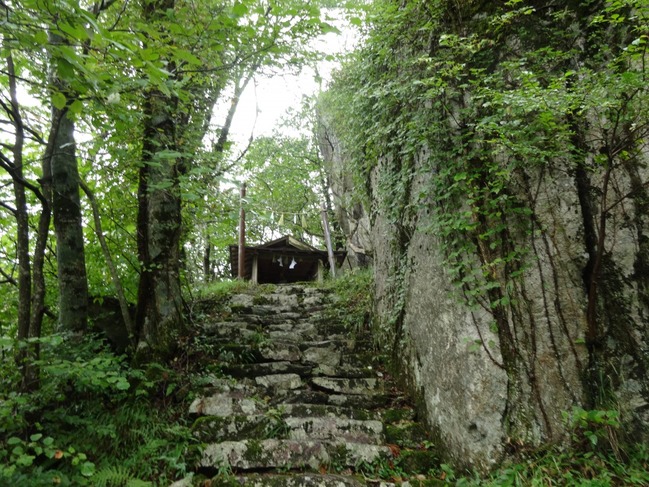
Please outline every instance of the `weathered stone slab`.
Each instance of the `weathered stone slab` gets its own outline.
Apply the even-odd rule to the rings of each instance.
[[[214,416],[247,415],[251,415],[259,412],[263,409],[260,403],[248,397],[242,391],[231,391],[218,393],[208,397],[199,397],[194,400],[190,406],[189,413],[193,414]]]
[[[329,463],[329,455],[323,443],[310,441],[305,442],[288,440],[267,439],[259,441],[255,440],[235,441],[229,441],[207,445],[200,463],[201,467],[212,467],[229,466],[234,469],[247,470],[263,468],[276,468],[281,467],[298,468],[309,467],[313,469]]]
[[[336,393],[357,395],[368,394],[373,394],[379,391],[379,382],[374,378],[363,378],[351,379],[341,378],[319,377],[314,377],[311,382],[317,387]]]
[[[358,367],[347,365],[337,366],[323,365],[319,365],[311,371],[314,376],[320,376],[344,378],[372,378],[377,374],[371,369]]]
[[[233,336],[240,330],[244,330],[248,331],[261,329],[253,326],[247,322],[242,321],[231,322],[227,321],[225,322],[207,323],[203,325],[203,333],[208,336],[226,337]]]
[[[269,375],[257,377],[255,379],[256,384],[262,387],[275,389],[278,390],[289,390],[296,389],[302,386],[302,381],[299,375],[295,374],[276,374],[272,375]]]
[[[377,414],[363,408],[355,408],[325,404],[303,403],[297,403],[295,404],[286,404],[282,405],[285,416],[300,417],[317,417],[330,416],[336,418],[362,420],[374,419]]]
[[[282,325],[272,325],[269,329],[268,335],[270,340],[289,341],[297,343],[316,338],[318,334],[316,327],[312,324],[295,325],[291,327],[287,327],[282,324]],[[274,328],[278,326],[282,328]]]
[[[269,431],[273,428],[275,421],[266,415],[258,414],[257,415],[239,416],[203,416],[196,420],[192,428],[194,436],[203,442],[217,442],[243,440],[247,438],[254,438],[265,437]]]
[[[225,466],[238,470],[251,470],[265,468],[302,468],[307,467],[315,469],[322,465],[335,464],[339,466],[357,466],[364,462],[370,463],[381,458],[391,458],[392,454],[391,450],[387,447],[377,445],[354,443],[329,443],[314,441],[302,441],[268,439],[260,441],[254,440],[232,441],[210,444],[205,447],[199,466],[217,468]]]
[[[325,340],[306,340],[300,343],[299,346],[302,351],[310,348],[325,347],[330,347],[343,352],[344,353],[353,351],[355,343],[353,339],[346,338],[340,339],[330,339]]]
[[[237,479],[240,485],[248,487],[365,487],[366,483],[352,477],[347,477],[339,475],[297,474],[287,475],[265,474],[253,474],[255,475],[238,476]]]
[[[295,344],[289,342],[273,341],[274,342],[269,342],[260,347],[259,352],[262,357],[267,360],[282,361],[300,361],[302,357],[300,350]]]
[[[311,347],[303,351],[303,361],[325,366],[330,366],[334,367],[340,364],[341,358],[341,352],[332,346],[323,347]]]
[[[361,407],[368,408],[372,408],[383,407],[388,403],[389,399],[388,397],[382,394],[360,395],[338,394],[328,395],[328,404],[355,408]]]
[[[329,416],[327,417],[288,417],[284,420],[287,426],[290,428],[289,439],[298,440],[319,440],[341,442],[376,444],[382,443],[383,439],[383,426],[380,421],[372,420],[360,420],[342,419]]]
[[[254,296],[249,294],[233,294],[230,299],[230,306],[237,307],[244,307],[248,308],[253,306],[254,302]]]
[[[298,297],[296,294],[275,293],[273,294],[269,294],[264,296],[271,304],[279,306],[283,308],[295,308],[299,306]]]
[[[280,374],[296,374],[302,377],[309,376],[313,367],[311,366],[285,361],[273,362],[249,364],[238,364],[224,367],[222,371],[236,378],[266,376]]]

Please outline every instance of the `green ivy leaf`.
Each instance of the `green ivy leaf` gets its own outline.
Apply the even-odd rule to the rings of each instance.
[[[52,96],[52,103],[55,108],[61,110],[66,107],[67,100],[64,94],[60,92],[55,92]]]
[[[241,17],[247,14],[249,10],[247,6],[245,4],[238,2],[236,2],[233,7],[232,9],[232,13],[237,17]]]
[[[72,114],[78,114],[82,112],[83,108],[83,104],[84,103],[77,99],[70,105],[69,109]]]

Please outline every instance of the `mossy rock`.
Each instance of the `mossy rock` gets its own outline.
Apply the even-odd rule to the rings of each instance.
[[[215,441],[234,441],[243,440],[249,438],[258,438],[260,439],[285,437],[288,432],[286,425],[281,419],[272,418],[267,416],[260,415],[256,416],[231,416],[227,417],[207,416],[201,417],[196,420],[192,427],[195,436],[202,441],[206,442]]]
[[[436,452],[429,450],[402,450],[396,462],[402,470],[411,474],[426,474],[431,470],[439,467],[440,461]]]
[[[252,309],[250,306],[234,304],[230,305],[230,309],[233,314],[241,314],[250,313]]]
[[[385,431],[386,443],[395,444],[403,448],[415,448],[422,444],[425,441],[429,440],[427,433],[420,423],[412,422],[402,422],[395,424],[385,424]]]
[[[389,424],[394,424],[405,421],[412,421],[415,416],[415,412],[413,409],[399,408],[390,408],[392,409],[387,409],[381,412],[381,418],[384,423]]]
[[[260,294],[259,295],[255,295],[253,299],[253,305],[265,305],[272,304],[272,302],[266,295]]]

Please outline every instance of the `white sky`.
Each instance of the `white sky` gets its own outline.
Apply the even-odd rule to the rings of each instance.
[[[320,86],[315,79],[315,72],[310,68],[305,68],[300,75],[277,75],[271,78],[267,77],[258,77],[255,84],[251,81],[242,95],[237,112],[233,120],[230,137],[237,147],[242,147],[246,145],[254,126],[254,133],[255,137],[272,135],[273,129],[279,126],[279,122],[289,108],[300,108],[302,95],[312,95],[320,91]],[[358,37],[354,28],[349,27],[345,20],[341,19],[335,24],[342,34],[329,33],[314,41],[314,47],[323,50],[329,54],[337,54],[351,51],[354,47]],[[326,89],[326,84],[330,81],[332,72],[339,64],[334,61],[322,61],[317,65],[318,72],[323,80],[322,89]],[[226,107],[217,107],[214,123],[222,124]],[[255,125],[255,113],[259,107],[258,117]]]

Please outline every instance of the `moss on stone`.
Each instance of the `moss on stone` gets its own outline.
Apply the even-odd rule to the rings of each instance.
[[[428,450],[402,450],[400,455],[396,463],[402,470],[412,474],[424,474],[439,466],[439,460],[437,455],[434,451]]]
[[[391,424],[397,423],[403,421],[411,421],[414,417],[414,410],[410,409],[397,408],[393,409],[387,409],[381,412],[381,417],[384,423]]]
[[[247,447],[245,452],[242,457],[249,462],[253,464],[259,464],[263,463],[264,457],[263,453],[264,453],[262,445],[260,441],[255,439],[252,439],[247,442]]]
[[[413,422],[403,422],[396,424],[385,424],[385,435],[387,443],[395,444],[401,447],[414,448],[420,445],[425,441],[428,440],[428,436],[421,424]]]

